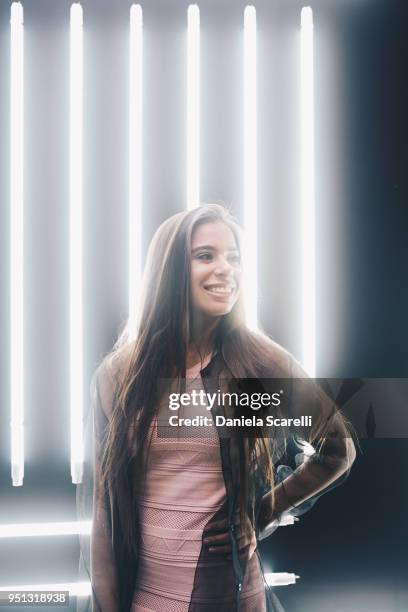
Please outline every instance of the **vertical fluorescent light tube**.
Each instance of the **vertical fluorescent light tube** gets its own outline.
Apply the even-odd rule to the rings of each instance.
[[[246,6],[244,14],[244,210],[245,250],[244,254],[246,297],[245,307],[248,326],[257,329],[258,285],[257,228],[257,108],[256,43],[256,11],[254,6]]]
[[[200,201],[200,15],[199,8],[196,4],[188,6],[187,19],[188,23],[187,34],[187,145],[186,149],[187,163],[187,209],[190,210],[197,206]]]
[[[303,366],[310,376],[315,376],[315,349],[316,317],[315,294],[316,290],[315,271],[315,209],[314,160],[314,86],[313,63],[313,15],[311,7],[304,7],[301,12],[301,201],[302,245],[301,249],[302,263],[302,336]]]
[[[129,311],[128,330],[130,338],[134,338],[136,334],[136,325],[137,305],[140,296],[141,282],[141,242],[142,236],[141,232],[142,224],[142,51],[143,47],[142,42],[143,23],[142,8],[139,4],[130,7],[129,76],[129,284]]]
[[[24,475],[24,340],[23,317],[23,285],[24,281],[23,250],[23,92],[23,55],[24,51],[23,32],[23,8],[21,3],[14,1],[11,5],[10,32],[11,56],[10,71],[10,230],[10,296],[11,384],[11,474],[13,486],[22,486]]]
[[[83,466],[83,274],[82,265],[83,261],[82,212],[82,155],[83,103],[83,23],[82,7],[79,3],[71,4],[70,16],[70,370],[71,436],[71,474],[73,484],[82,482]]]

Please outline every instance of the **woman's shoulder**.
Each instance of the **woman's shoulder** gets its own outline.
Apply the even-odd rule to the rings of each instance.
[[[296,361],[288,350],[264,333],[255,331],[250,334],[251,343],[256,352],[258,365],[260,373],[263,377],[280,377],[285,378],[291,376],[291,371]]]
[[[91,388],[98,393],[104,412],[107,413],[111,410],[116,390],[124,376],[129,364],[131,356],[131,347],[127,345],[106,355],[95,371],[92,380]]]
[[[132,353],[132,345],[127,344],[119,349],[113,351],[106,355],[96,370],[98,377],[107,377],[113,383],[118,383],[125,373],[129,365]]]

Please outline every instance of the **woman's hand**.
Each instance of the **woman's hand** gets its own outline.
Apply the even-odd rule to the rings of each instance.
[[[215,520],[209,523],[205,528],[203,541],[208,547],[209,553],[217,555],[226,555],[230,556],[232,551],[228,522],[227,518],[219,520]],[[237,544],[240,557],[249,560],[252,556],[257,547],[256,535],[250,520],[247,515],[243,524],[240,521],[239,513],[236,513],[234,523],[237,536]]]

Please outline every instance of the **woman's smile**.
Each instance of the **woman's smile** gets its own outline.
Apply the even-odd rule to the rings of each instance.
[[[235,285],[223,284],[217,283],[219,284],[211,284],[204,286],[204,290],[209,293],[210,293],[213,298],[217,300],[224,301],[228,302],[233,295],[235,290]]]

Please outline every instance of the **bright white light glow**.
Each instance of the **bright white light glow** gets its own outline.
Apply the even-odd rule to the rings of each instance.
[[[24,585],[14,585],[0,586],[0,591],[11,591],[15,592],[22,591],[54,591],[58,592],[65,591],[69,591],[70,596],[89,596],[91,593],[91,586],[90,582],[76,582],[72,583],[56,583]]]
[[[72,522],[35,523],[15,524],[6,524],[0,525],[0,538],[13,538],[26,537],[49,536],[71,535],[84,534],[82,535],[90,534],[91,532],[92,521],[74,521]]]
[[[298,519],[298,518],[288,513],[282,515],[279,520],[279,527],[292,525],[299,520]]]
[[[300,577],[292,573],[288,573],[284,572],[276,573],[266,572],[265,577],[266,583],[270,586],[284,586],[288,585],[295,584],[297,579]]]
[[[186,149],[187,161],[187,209],[190,210],[197,206],[200,201],[200,14],[198,5],[191,5],[188,7],[187,18],[188,23],[187,34],[187,145]]]
[[[244,225],[245,233],[244,256],[244,280],[246,289],[245,306],[248,327],[257,329],[258,290],[257,221],[257,106],[256,47],[257,43],[256,20],[256,9],[252,6],[246,6],[244,14]]]
[[[129,310],[128,331],[130,338],[134,338],[136,334],[136,320],[137,306],[140,294],[142,270],[141,265],[142,213],[142,87],[143,19],[141,6],[137,4],[130,7],[129,74]]]
[[[315,272],[315,213],[314,154],[314,86],[313,63],[313,16],[311,7],[304,7],[301,12],[301,207],[302,241],[301,253],[302,265],[302,336],[303,366],[310,376],[315,376],[315,335],[316,331],[315,294],[316,289]]]
[[[316,453],[315,448],[308,442],[303,440],[299,442],[303,448],[303,452],[305,456],[311,456]]]
[[[71,4],[70,19],[70,403],[71,425],[71,474],[73,484],[82,482],[83,466],[83,315],[83,274],[82,265],[83,261],[82,234],[82,162],[83,98],[83,26],[82,8],[79,3]]]
[[[23,218],[23,129],[24,45],[23,8],[20,2],[13,2],[11,6],[10,33],[10,154],[10,318],[11,404],[11,474],[13,486],[22,486],[24,475],[24,333],[23,292],[24,288],[23,241],[24,237]]]

